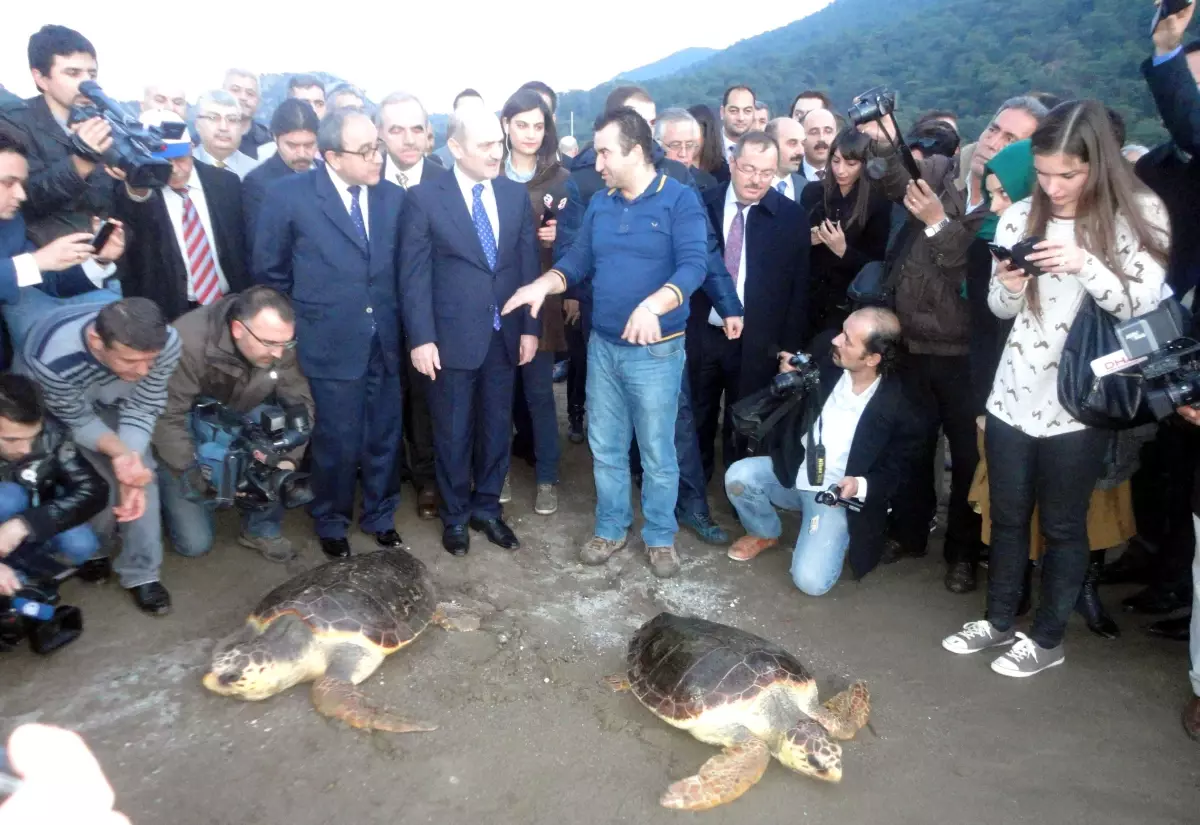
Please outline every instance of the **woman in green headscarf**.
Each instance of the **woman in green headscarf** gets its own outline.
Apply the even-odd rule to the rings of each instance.
[[[993,239],[1000,217],[1008,207],[1032,195],[1036,179],[1030,140],[1022,140],[1009,145],[998,153],[986,164],[984,174],[984,204],[992,213],[984,222],[977,236],[990,243]]]

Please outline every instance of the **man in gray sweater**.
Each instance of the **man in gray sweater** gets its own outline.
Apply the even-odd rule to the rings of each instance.
[[[122,550],[112,566],[140,609],[150,615],[164,615],[170,611],[170,596],[158,579],[163,553],[160,502],[149,439],[167,402],[167,383],[180,358],[180,341],[155,302],[142,298],[129,298],[99,307],[93,305],[71,306],[54,311],[36,324],[29,333],[15,367],[41,384],[47,409],[69,428],[72,438],[109,484],[111,510],[98,516],[97,531],[101,536],[111,531],[111,513],[120,524]],[[106,577],[106,567],[101,563],[98,578]]]

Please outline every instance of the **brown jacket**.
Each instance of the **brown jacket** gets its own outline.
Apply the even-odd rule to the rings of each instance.
[[[557,163],[540,171],[526,184],[533,212],[535,227],[540,228],[542,224],[541,218],[546,208],[545,196],[550,195],[552,199],[550,208],[557,216],[560,202],[565,199],[566,183],[571,173],[561,165]],[[539,342],[539,351],[550,352],[561,352],[567,350],[562,296],[550,296],[546,300],[540,315],[542,322],[542,332]],[[546,272],[554,266],[553,250],[542,245],[539,240],[538,245],[541,262],[541,272]]]
[[[209,397],[239,412],[247,412],[275,396],[286,403],[302,402],[313,417],[315,408],[308,382],[299,369],[294,350],[287,350],[281,360],[271,368],[254,367],[240,354],[232,337],[229,318],[235,296],[230,295],[213,304],[190,311],[173,322],[183,347],[180,360],[168,384],[167,407],[157,422],[152,443],[160,460],[174,472],[180,473],[193,463],[195,447],[186,417],[199,397]],[[302,446],[290,456],[297,461],[304,455]]]
[[[895,286],[895,303],[905,342],[912,353],[938,355],[968,355],[970,339],[970,313],[964,290],[969,249],[988,211],[984,207],[966,215],[966,189],[960,183],[960,158],[936,156],[918,162],[922,177],[938,196],[951,223],[931,238],[925,234],[925,225],[911,215],[903,232],[912,243],[891,265],[890,280]],[[902,205],[906,189],[911,177],[890,144],[877,142],[874,147],[877,154],[887,159],[887,170],[879,183],[888,198]]]

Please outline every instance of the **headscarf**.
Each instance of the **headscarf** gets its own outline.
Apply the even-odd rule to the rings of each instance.
[[[1032,196],[1036,176],[1033,163],[1032,142],[1027,139],[1009,145],[994,156],[985,166],[983,178],[984,193],[983,204],[990,210],[991,195],[986,188],[986,179],[989,174],[996,175],[1005,192],[1013,204]],[[982,239],[989,242],[994,239],[1000,216],[993,213],[987,216],[977,234]]]

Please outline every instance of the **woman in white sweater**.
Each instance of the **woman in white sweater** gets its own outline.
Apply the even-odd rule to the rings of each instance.
[[[1009,248],[1026,237],[1043,237],[1028,260],[1045,273],[1036,279],[1004,262],[996,261],[989,291],[989,306],[998,317],[1015,319],[987,404],[986,444],[993,528],[986,619],[969,623],[942,643],[947,650],[961,654],[1012,646],[992,664],[992,669],[1007,676],[1029,676],[1063,661],[1062,638],[1085,575],[1089,550],[1086,521],[1090,496],[1101,473],[1111,431],[1088,428],[1067,414],[1058,400],[1058,364],[1069,331],[1083,302],[1090,299],[1120,320],[1154,310],[1162,296],[1169,235],[1166,209],[1135,177],[1120,152],[1103,105],[1094,101],[1072,101],[1055,108],[1031,137],[1038,185],[1032,197],[1009,208],[1000,220],[994,243]],[[1031,517],[1038,504],[1046,543],[1040,603],[1028,636],[1013,629],[1029,547]]]

